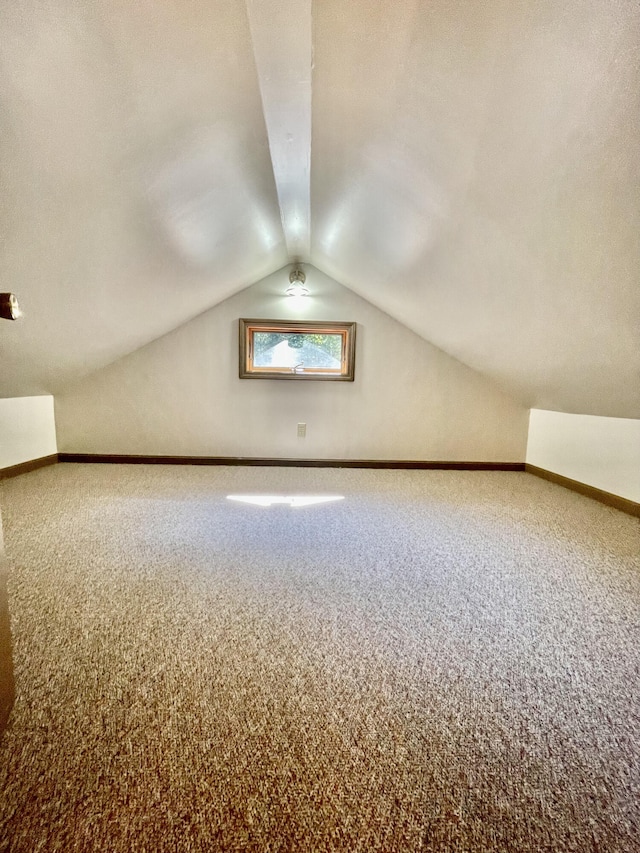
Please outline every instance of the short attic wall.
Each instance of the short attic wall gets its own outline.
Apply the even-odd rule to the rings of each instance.
[[[529,411],[480,375],[443,353],[361,298],[313,268],[306,269],[312,296],[300,301],[283,296],[287,273],[281,270],[161,338],[65,390],[55,400],[59,452],[78,453],[342,459],[430,460],[524,462]],[[278,319],[311,319],[357,321],[357,351],[354,383],[238,379],[238,319],[242,317]],[[306,423],[306,438],[297,437],[297,423]]]
[[[526,463],[640,504],[640,420],[592,416],[531,409]]]
[[[36,459],[51,456],[57,454],[53,396],[48,395],[0,399],[0,471]]]

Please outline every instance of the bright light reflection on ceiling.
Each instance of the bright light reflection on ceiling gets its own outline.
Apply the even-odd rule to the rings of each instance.
[[[274,504],[286,504],[292,507],[300,507],[329,502],[334,501],[343,500],[345,496],[331,495],[300,495],[292,496],[270,495],[228,495],[226,499],[262,506],[271,506]]]
[[[311,297],[309,295],[305,296],[299,295],[286,295],[283,299],[283,304],[288,308],[292,309],[296,313],[302,312],[309,307]]]

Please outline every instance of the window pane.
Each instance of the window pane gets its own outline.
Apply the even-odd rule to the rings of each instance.
[[[255,332],[253,337],[254,345],[253,363],[255,367],[292,368],[308,368],[332,370],[340,370],[343,335],[337,334]]]

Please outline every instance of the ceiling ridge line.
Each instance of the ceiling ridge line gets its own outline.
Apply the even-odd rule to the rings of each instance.
[[[311,215],[310,191],[311,141],[311,80],[313,60],[311,14],[311,0],[245,0],[272,166],[286,246],[291,262],[308,262],[310,258],[310,237]]]

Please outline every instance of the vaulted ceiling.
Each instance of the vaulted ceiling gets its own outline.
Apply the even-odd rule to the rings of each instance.
[[[635,0],[386,0],[4,0],[0,17],[0,290],[17,292],[26,317],[0,327],[0,396],[56,392],[66,382],[129,353],[290,262],[310,262],[456,358],[491,377],[529,406],[604,415],[640,418],[640,8]]]

